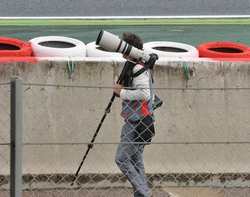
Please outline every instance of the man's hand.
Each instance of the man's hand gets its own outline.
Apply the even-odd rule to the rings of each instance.
[[[123,87],[122,85],[118,84],[114,84],[113,89],[113,90],[117,97],[118,96],[119,98],[121,90]]]
[[[159,58],[157,54],[153,53],[152,52],[149,56],[151,57],[149,59],[146,63],[145,61],[145,66],[150,69],[153,69],[155,63]]]

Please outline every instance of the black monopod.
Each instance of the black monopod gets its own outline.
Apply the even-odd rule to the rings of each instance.
[[[80,170],[90,150],[91,149],[93,148],[93,144],[103,123],[108,113],[110,113],[110,109],[114,100],[116,96],[114,92],[105,110],[105,112],[101,119],[101,120],[93,136],[91,141],[88,145],[88,147],[79,166],[74,176],[73,180],[71,184],[71,186],[73,185],[75,181],[78,176]],[[126,74],[128,70],[131,65],[131,63],[130,62],[126,62],[119,77],[117,81],[118,84],[121,84],[123,82],[125,74]]]

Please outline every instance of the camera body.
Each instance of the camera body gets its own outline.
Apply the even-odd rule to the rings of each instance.
[[[113,52],[117,52],[121,53],[126,56],[128,56],[138,61],[142,61],[143,63],[148,62],[151,58],[152,60],[152,55],[148,54],[147,55],[144,51],[132,46],[117,36],[109,32],[102,30],[101,30],[98,36],[96,41],[96,45],[98,45],[107,50]],[[158,55],[157,58],[158,60]]]

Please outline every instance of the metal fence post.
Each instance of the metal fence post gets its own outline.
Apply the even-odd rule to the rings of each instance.
[[[11,159],[10,164],[11,162],[10,169],[10,197],[21,197],[22,195],[22,143],[23,121],[23,93],[22,80],[17,78],[13,78],[12,80],[11,78],[11,104],[10,108],[11,114],[11,118],[10,122],[11,126],[11,131],[10,138],[11,136],[10,157]]]

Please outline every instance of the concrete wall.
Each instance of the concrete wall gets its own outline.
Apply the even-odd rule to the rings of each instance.
[[[250,141],[250,90],[226,90],[216,89],[210,90],[205,88],[250,88],[250,63],[210,62],[187,62],[193,74],[189,80],[185,80],[182,67],[184,62],[172,62],[160,62],[155,69],[155,77],[156,87],[181,88],[198,88],[202,90],[179,90],[157,89],[156,93],[164,100],[164,106],[156,112],[156,136],[153,140],[155,144],[146,147],[145,154],[146,172],[151,173],[177,173],[200,172],[216,173],[231,172],[237,173],[250,172],[250,144],[157,144],[157,142],[210,142],[233,141]],[[24,88],[24,143],[70,142],[74,143],[81,142],[89,142],[98,124],[112,93],[111,88],[93,88],[38,86],[26,84]],[[92,86],[111,86],[115,77],[121,69],[122,62],[108,61],[88,61],[76,62],[76,68],[71,80],[69,79],[66,68],[66,62],[58,62],[42,61],[34,65],[21,63],[0,65],[0,82],[9,81],[12,75],[18,75],[27,83],[83,85]],[[24,173],[74,173],[87,147],[86,145],[38,145],[24,145]],[[115,173],[119,171],[114,162],[114,156],[117,144],[97,144],[91,151],[82,169],[81,173]],[[108,115],[95,142],[119,142],[120,129],[122,122],[120,115],[120,102],[118,98],[112,106],[112,112]],[[0,86],[0,138],[1,142],[9,138],[9,86]],[[0,174],[8,172],[7,160],[0,169]],[[9,158],[6,150],[0,153],[2,158]]]
[[[250,11],[250,0],[243,0],[239,1],[231,0],[184,0],[143,0],[136,1],[120,0],[104,0],[100,1],[94,0],[44,0],[2,0],[0,3],[0,16],[145,16],[188,15],[249,15]]]

